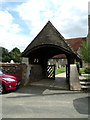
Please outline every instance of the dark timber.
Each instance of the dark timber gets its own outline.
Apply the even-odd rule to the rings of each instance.
[[[46,76],[47,66],[48,59],[49,59],[56,55],[61,54],[65,54],[67,57],[68,63],[67,68],[68,72],[66,73],[69,74],[65,76],[67,76],[67,80],[69,83],[70,69],[70,64],[73,64],[75,59],[79,61],[80,59],[78,55],[77,55],[73,49],[67,42],[65,39],[57,30],[52,24],[49,20],[48,22],[40,32],[34,39],[27,47],[22,54],[22,57],[29,57],[29,63],[31,64],[35,64],[33,65],[37,64],[42,66],[42,70],[43,78],[47,77]]]

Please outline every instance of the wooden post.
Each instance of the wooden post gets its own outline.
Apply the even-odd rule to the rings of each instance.
[[[41,62],[42,66],[42,70],[43,78],[46,79],[47,77],[47,66],[48,60],[45,56],[42,60],[42,64]]]
[[[67,62],[66,73],[66,78],[68,84],[69,82],[69,80],[70,76],[69,78],[70,74],[70,63],[69,59],[67,59],[68,63]]]
[[[68,65],[66,65],[66,82],[68,82]]]
[[[55,79],[55,64],[54,66],[54,81]]]

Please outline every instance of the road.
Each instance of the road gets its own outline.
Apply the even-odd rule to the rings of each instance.
[[[66,90],[61,90],[57,88],[54,88],[46,86],[35,86],[31,85],[33,86],[29,86],[22,88],[21,88],[13,92],[5,94],[2,95],[2,117],[5,118],[87,118],[88,116],[88,95],[87,93],[77,92]]]

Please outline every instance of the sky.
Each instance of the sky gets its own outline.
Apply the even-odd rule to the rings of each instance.
[[[90,11],[88,11],[88,4],[89,0],[0,0],[0,46],[4,47],[10,51],[11,50],[16,47],[18,47],[23,53],[23,51],[28,45],[36,36],[42,29],[46,24],[48,21],[52,21],[51,22],[62,35],[65,39],[70,38],[86,37],[88,33],[88,13],[90,13]]]

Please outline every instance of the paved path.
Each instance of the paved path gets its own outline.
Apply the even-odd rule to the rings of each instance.
[[[2,117],[5,118],[88,118],[88,100],[89,98],[87,93],[78,92],[66,90],[61,87],[60,89],[60,84],[63,85],[63,82],[60,82],[65,80],[65,72],[64,74],[56,76],[56,80],[54,81],[43,80],[43,82],[39,82],[29,86],[22,88],[19,89],[14,92],[9,93],[5,94],[2,95]],[[55,86],[56,83],[56,88]]]
[[[31,83],[31,85],[38,86],[45,86],[49,87],[56,88],[64,90],[69,90],[69,86],[66,82],[66,73],[63,73],[59,74],[55,76],[55,80],[48,79],[44,79],[40,81]]]
[[[56,89],[50,87],[36,86],[29,86],[27,87],[18,89],[16,92],[9,93],[7,94],[3,94],[2,101],[2,114],[3,118],[87,118],[88,116],[88,95],[87,93],[77,92],[70,91],[66,90],[62,90]]]
[[[61,77],[66,78],[66,72],[63,73],[59,74],[58,74],[54,77]]]

